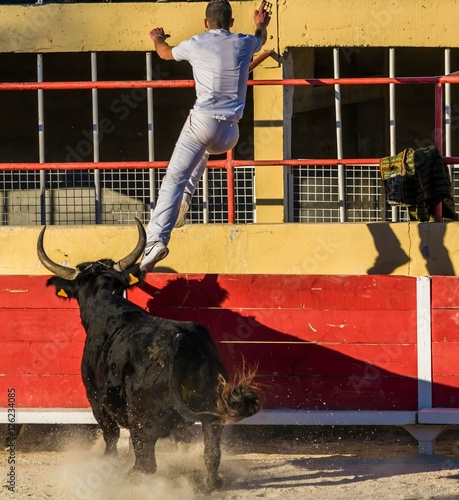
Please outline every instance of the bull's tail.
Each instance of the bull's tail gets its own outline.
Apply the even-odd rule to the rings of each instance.
[[[217,402],[215,411],[205,411],[197,412],[192,410],[186,405],[181,396],[178,386],[172,383],[171,386],[171,393],[174,403],[175,408],[183,418],[192,422],[201,421],[210,417],[216,418],[217,422],[221,424],[227,424],[234,423],[251,416],[261,410],[262,406],[262,400],[260,386],[254,382],[255,370],[243,371],[235,376],[233,382],[228,382],[220,373],[217,389]]]
[[[253,415],[259,411],[262,406],[261,391],[259,385],[254,382],[256,369],[246,369],[244,361],[241,372],[236,375],[231,383],[226,380],[224,376],[220,374],[218,378],[216,405],[215,410],[197,412],[188,407],[181,397],[178,378],[174,376],[174,368],[175,362],[173,361],[170,366],[169,379],[170,392],[176,411],[185,419],[192,422],[201,421],[210,417],[216,418],[217,421],[222,424],[233,423]],[[179,341],[175,345],[176,351],[173,356],[173,360],[178,349]]]
[[[217,408],[216,416],[220,419],[222,423],[234,423],[251,416],[255,414],[261,409],[262,405],[261,390],[259,385],[253,381],[256,373],[256,369],[247,370],[244,363],[242,371],[236,375],[231,383],[226,380],[221,374],[219,377]]]

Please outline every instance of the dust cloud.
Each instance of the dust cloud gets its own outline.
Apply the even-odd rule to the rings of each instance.
[[[203,492],[205,472],[203,457],[203,442],[198,442],[190,444],[178,444],[168,440],[160,440],[156,446],[157,472],[151,476],[139,473],[129,473],[134,463],[134,455],[132,449],[123,448],[119,450],[119,457],[107,457],[103,455],[104,444],[100,435],[94,446],[88,451],[74,445],[67,445],[64,455],[63,463],[57,467],[56,488],[61,491],[65,498],[73,500],[105,500],[144,499],[167,500],[171,498],[178,499],[194,499]]]

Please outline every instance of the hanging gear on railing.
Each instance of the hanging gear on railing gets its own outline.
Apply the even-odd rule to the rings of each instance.
[[[441,220],[458,220],[453,197],[451,180],[448,169],[444,163],[439,151],[434,145],[429,147],[416,149],[408,148],[396,155],[382,158],[380,162],[380,171],[386,194],[386,200],[390,206],[407,206],[410,214],[410,219],[426,222],[436,220],[436,206],[441,203],[442,212]]]

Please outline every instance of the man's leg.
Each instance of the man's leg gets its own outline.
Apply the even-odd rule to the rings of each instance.
[[[209,150],[204,153],[202,158],[192,173],[188,181],[184,191],[178,216],[175,227],[182,227],[185,223],[188,210],[191,203],[191,199],[204,172],[208,162],[209,154],[220,154],[231,149],[236,145],[239,135],[239,129],[237,124],[232,122],[227,122],[219,120],[213,120],[212,124],[208,126],[208,130],[213,130],[214,134],[205,141]]]
[[[140,266],[143,270],[151,271],[156,263],[166,257],[168,253],[167,245],[169,241],[171,232],[179,214],[181,199],[185,188],[194,170],[206,151],[206,147],[197,139],[196,134],[191,130],[190,116],[183,128],[174,150],[165,176],[162,182],[154,212],[146,230],[147,236],[147,245]]]
[[[192,198],[195,192],[200,179],[202,177],[208,162],[209,153],[206,151],[191,175],[187,183],[183,194],[180,208],[177,220],[174,227],[178,228],[184,226],[186,220],[186,216],[190,206]]]
[[[234,147],[237,142],[239,134],[237,124],[223,121],[204,115],[200,115],[196,113],[189,116],[178,139],[165,176],[162,182],[156,206],[151,220],[147,227],[147,243],[140,266],[142,270],[150,271],[154,268],[155,264],[167,256],[168,252],[167,245],[169,241],[171,232],[177,219],[184,190],[196,168],[203,158],[207,150],[212,154],[220,154]]]

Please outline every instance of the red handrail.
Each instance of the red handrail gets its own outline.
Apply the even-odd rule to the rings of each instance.
[[[139,80],[128,80],[126,81],[79,81],[57,82],[14,82],[0,83],[0,91],[47,90],[68,90],[91,89],[170,88],[189,88],[194,87],[194,80],[155,80],[151,81]],[[384,77],[358,78],[343,78],[303,79],[252,80],[248,80],[248,85],[255,86],[273,86],[280,85],[284,86],[288,85],[293,86],[319,86],[340,84],[345,85],[373,85],[378,84],[382,85],[393,84],[430,84],[459,83],[459,76],[449,76],[419,77],[400,77],[396,78]]]
[[[143,161],[121,162],[117,161],[115,162],[60,162],[40,163],[36,162],[32,163],[0,163],[0,170],[11,171],[21,170],[25,171],[42,170],[44,169],[60,171],[61,170],[84,170],[89,169],[93,170],[152,169],[167,168],[169,161]],[[227,158],[222,160],[209,160],[208,165],[209,168],[226,168],[230,165],[236,168],[238,167],[299,166],[314,166],[318,165],[329,166],[336,166],[341,165],[348,166],[379,165],[380,158],[355,158],[333,159],[297,159],[275,160],[238,160],[232,158],[232,152],[229,152]],[[459,157],[443,157],[446,164],[459,164]]]

